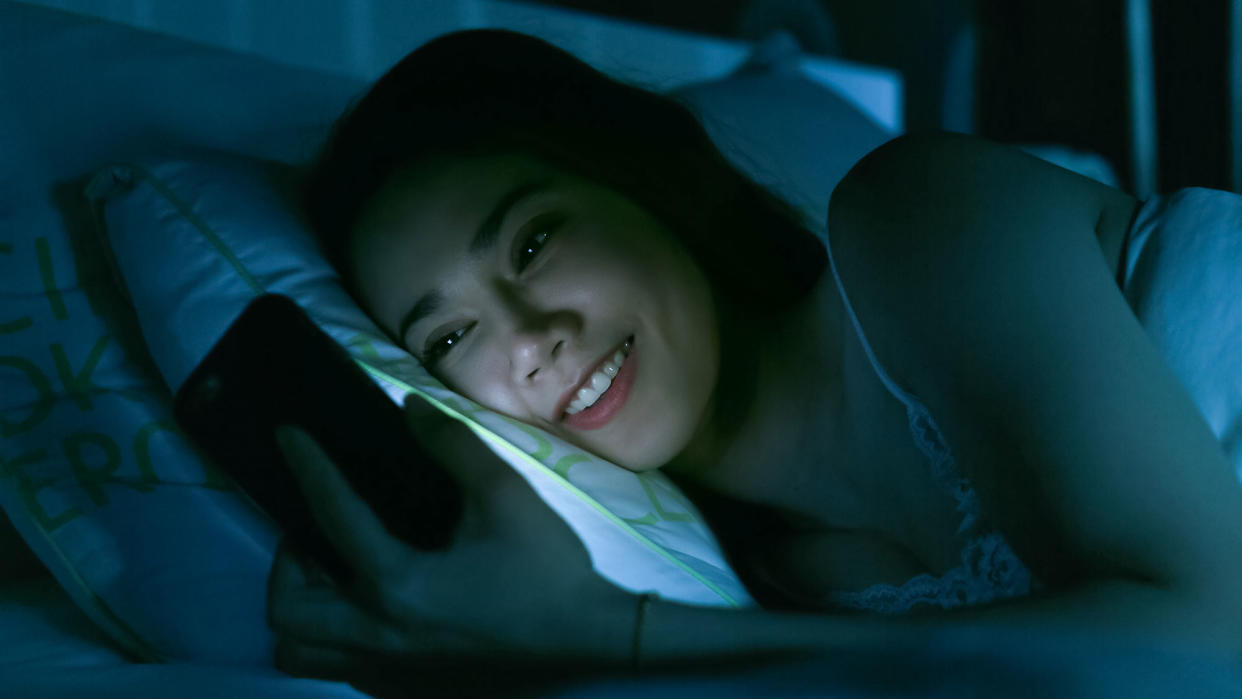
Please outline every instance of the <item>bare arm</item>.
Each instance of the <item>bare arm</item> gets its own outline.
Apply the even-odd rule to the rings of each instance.
[[[1236,630],[1219,620],[1217,611],[1149,584],[1116,579],[1089,581],[1050,595],[979,608],[901,617],[847,616],[710,609],[660,602],[651,605],[644,616],[640,636],[640,668],[656,669],[722,661],[823,655],[848,650],[880,650],[933,648],[956,639],[976,637],[1003,640],[1019,636],[1052,642],[1079,639],[1088,647],[1114,648],[1136,643],[1141,647],[1194,649],[1212,656],[1237,658]],[[628,659],[623,648],[613,655],[613,663],[622,666]],[[622,626],[613,638],[624,638],[624,614],[613,615]]]
[[[1155,634],[1193,637],[1242,652],[1242,597],[1235,592],[1242,575],[1242,491],[1213,434],[1126,304],[1095,236],[1100,222],[1133,204],[1125,195],[1006,148],[951,135],[901,139],[869,156],[835,193],[829,220],[834,254],[846,286],[860,291],[854,302],[862,324],[882,338],[881,360],[896,368],[907,388],[927,402],[964,472],[977,487],[985,511],[1041,575],[1066,587],[1090,580],[1063,614],[1093,614],[1104,624],[1148,626]],[[1088,589],[1110,589],[1142,603],[1128,608]],[[1057,601],[1038,602],[1042,614],[1056,614]]]
[[[478,668],[518,668],[522,677],[542,671],[563,679],[568,673],[634,668],[655,670],[760,660],[829,656],[844,650],[888,653],[942,647],[962,648],[963,637],[976,649],[1008,638],[1043,639],[1045,648],[1076,637],[1105,643],[1135,632],[1155,646],[1182,641],[1213,653],[1236,648],[1228,625],[1197,618],[1205,609],[1155,586],[1116,580],[1093,582],[1048,597],[947,615],[883,618],[700,608],[659,601],[648,605],[641,624],[636,624],[637,598],[594,577],[572,535],[507,466],[499,462],[465,429],[446,420],[423,416],[420,437],[442,460],[457,456],[477,476],[487,476],[479,493],[500,505],[499,510],[475,511],[474,522],[493,521],[505,534],[473,525],[450,551],[431,554],[411,551],[386,535],[318,449],[304,439],[288,454],[302,466],[303,485],[361,574],[354,589],[338,590],[307,576],[286,551],[278,557],[269,586],[269,620],[278,635],[277,666],[295,674],[401,683],[412,677],[477,677]]]
[[[845,651],[896,652],[932,648],[973,636],[975,645],[988,644],[993,632],[1021,630],[1024,638],[1039,638],[1044,630],[1055,643],[1086,632],[1106,641],[1129,631],[1156,631],[1161,641],[1187,638],[1168,631],[1184,620],[1181,602],[1150,587],[1124,583],[1096,583],[1046,599],[1030,600],[964,613],[896,618],[781,613],[694,607],[656,600],[648,605],[639,625],[637,598],[605,583],[591,573],[573,536],[522,481],[460,424],[432,414],[412,418],[423,444],[462,474],[468,463],[473,483],[481,486],[472,500],[486,499],[498,503],[494,509],[471,508],[468,525],[451,551],[432,553],[412,552],[386,534],[314,444],[304,437],[285,446],[321,519],[360,574],[356,587],[341,591],[311,576],[284,550],[278,556],[269,585],[269,619],[279,637],[277,663],[294,674],[340,678],[423,677],[459,671],[475,677],[479,665],[520,667],[523,674],[543,669],[557,674],[605,669],[669,669],[737,662],[823,656]],[[1188,639],[1197,646],[1219,651],[1220,645],[1196,635]],[[503,534],[480,524],[492,520]]]

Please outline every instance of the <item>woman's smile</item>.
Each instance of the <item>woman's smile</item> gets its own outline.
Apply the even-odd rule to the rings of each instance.
[[[577,430],[592,430],[601,428],[610,423],[624,405],[634,385],[637,369],[637,362],[631,337],[609,355],[599,361],[580,384],[566,392],[560,403],[563,423]]]

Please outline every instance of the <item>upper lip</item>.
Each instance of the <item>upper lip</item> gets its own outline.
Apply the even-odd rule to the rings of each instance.
[[[565,391],[557,403],[554,415],[554,419],[558,421],[563,417],[569,405],[576,396],[578,392],[590,379],[603,363],[611,358],[624,344],[624,340],[593,363],[586,369],[581,372],[569,389]]]

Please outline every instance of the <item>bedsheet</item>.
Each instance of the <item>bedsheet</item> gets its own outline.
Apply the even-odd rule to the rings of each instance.
[[[367,696],[342,683],[290,678],[274,670],[182,664],[156,665],[134,663],[112,644],[111,640],[82,613],[51,577],[39,577],[0,585],[0,697],[17,699],[79,696],[102,697],[167,697],[174,688],[179,697],[269,697],[355,699]]]

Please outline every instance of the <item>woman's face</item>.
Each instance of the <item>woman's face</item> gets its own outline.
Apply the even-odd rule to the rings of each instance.
[[[491,409],[546,430],[628,468],[639,470],[662,466],[685,448],[707,417],[719,366],[718,329],[707,279],[676,239],[648,213],[616,192],[527,157],[513,155],[434,160],[397,176],[368,204],[352,240],[349,259],[362,302],[377,320],[448,386]]]

